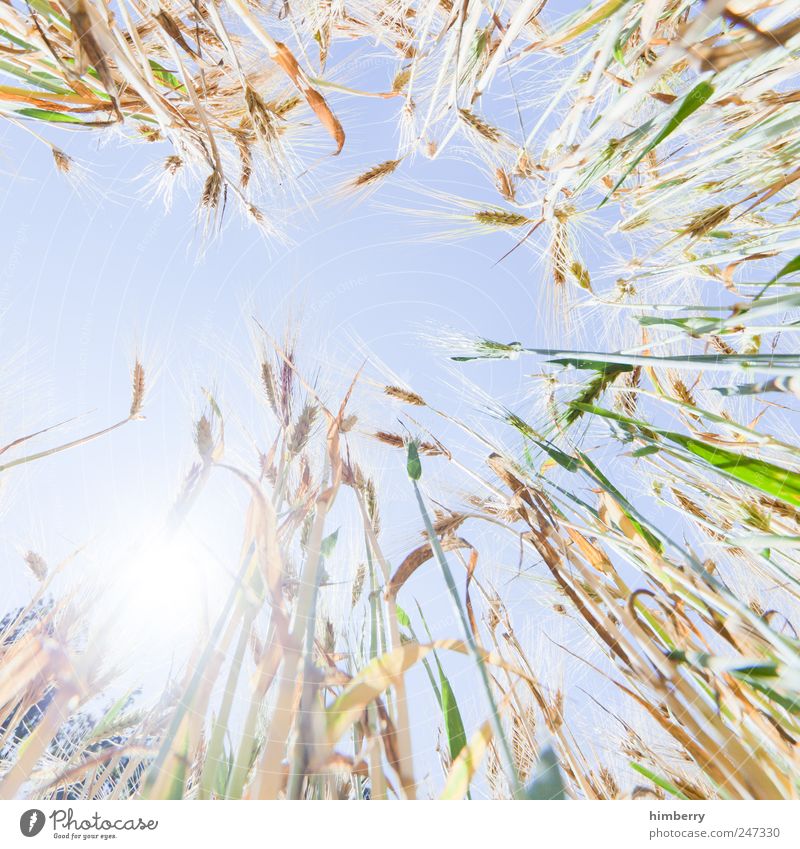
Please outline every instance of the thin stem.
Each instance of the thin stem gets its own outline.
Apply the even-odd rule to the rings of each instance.
[[[429,515],[417,482],[412,479],[415,494],[430,542],[440,566],[471,655],[476,664],[490,710],[490,721],[499,748],[501,761],[514,798],[521,798],[523,789],[519,779],[513,757],[491,689],[490,679],[470,626],[452,573]]]

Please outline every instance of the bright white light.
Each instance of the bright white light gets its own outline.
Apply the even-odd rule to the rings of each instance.
[[[156,675],[180,668],[195,648],[199,636],[209,628],[209,619],[217,613],[215,599],[224,591],[221,587],[224,574],[215,559],[203,545],[187,531],[183,530],[170,537],[160,536],[143,546],[123,562],[106,592],[113,618],[106,632],[111,643],[110,649],[121,671],[142,674],[144,664]]]

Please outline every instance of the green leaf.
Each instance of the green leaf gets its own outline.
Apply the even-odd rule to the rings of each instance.
[[[651,781],[657,786],[679,799],[686,800],[688,799],[675,785],[663,778],[657,775],[645,767],[635,762],[630,763],[631,768]]]
[[[620,373],[633,371],[634,366],[630,364],[620,363],[610,363],[605,361],[586,359],[579,357],[567,357],[549,360],[552,363],[569,366],[582,370],[589,370],[596,371],[603,375],[611,372],[615,376]]]
[[[219,760],[215,773],[214,784],[214,791],[218,798],[225,798],[228,782],[234,766],[233,752],[228,752],[224,758]]]
[[[470,741],[461,751],[460,755],[451,765],[440,799],[453,801],[463,799],[465,795],[469,798],[469,784],[479,767],[491,742],[493,734],[491,721],[485,721],[474,734]]]
[[[732,452],[681,434],[670,432],[662,432],[664,437],[680,445],[692,454],[704,460],[720,472],[784,501],[800,507],[800,474],[760,459]]]
[[[433,655],[438,671],[440,684],[438,688],[429,669],[428,670],[431,683],[442,711],[446,731],[451,762],[455,762],[467,743],[462,717],[453,691],[439,658],[438,653],[434,650]],[[432,640],[432,636],[418,603],[418,609],[428,636]],[[466,794],[469,798],[469,778],[466,777]]]
[[[453,690],[440,662],[438,656],[434,655],[439,672],[440,688],[442,699],[442,708],[451,761],[455,759],[466,744],[467,740],[461,714]]]
[[[656,435],[679,445],[692,454],[702,459],[721,473],[759,490],[796,506],[800,506],[800,474],[760,459],[729,451],[722,448],[682,434],[650,427],[644,423],[592,405],[574,404],[584,411],[639,428],[643,437],[651,439]]]
[[[102,718],[98,722],[91,733],[94,739],[99,739],[114,723],[130,700],[133,690],[128,690],[115,702],[111,706]]]
[[[550,456],[554,461],[567,470],[571,472],[575,472],[580,470],[580,463],[578,459],[568,454],[555,447],[552,443],[535,440],[536,444]]]
[[[56,123],[82,124],[85,123],[69,114],[31,107],[27,107],[15,111],[17,114],[38,120]]]
[[[409,476],[412,480],[417,481],[421,478],[422,470],[417,443],[413,440],[408,444],[407,459],[407,471]]]
[[[694,338],[725,328],[726,320],[722,318],[699,316],[694,316],[683,318],[663,318],[659,316],[644,315],[637,318],[638,322],[643,326],[672,326],[684,330]]]
[[[153,59],[150,59],[149,62],[155,78],[176,91],[181,91],[185,92],[185,87],[174,73],[166,69]]]
[[[768,698],[778,704],[786,710],[796,715],[800,715],[800,696],[788,697],[779,693],[770,687],[757,680],[750,680],[737,675],[737,677],[744,681],[754,689],[764,694]]]
[[[566,33],[562,35],[557,34],[553,40],[555,44],[564,44],[572,40],[608,18],[624,5],[629,0],[607,0],[595,9],[589,9],[585,17],[579,18],[577,22],[567,29]]]
[[[324,559],[330,556],[335,548],[338,539],[339,527],[336,530],[322,540],[320,544],[320,554]]]
[[[765,373],[790,374],[794,375],[800,367],[800,354],[776,353],[767,354],[731,354],[727,355],[715,354],[682,355],[674,356],[658,356],[635,354],[604,354],[605,362],[632,365],[640,365],[644,367],[657,366],[681,368],[705,368],[736,371],[749,370]],[[548,362],[563,365],[576,365],[586,361],[586,355],[579,352],[562,352],[546,349],[525,349],[526,353],[534,353],[550,357]],[[785,299],[781,306],[788,306]],[[734,324],[737,319],[727,320]],[[752,307],[748,314],[752,315]]]
[[[563,779],[556,755],[552,747],[548,746],[542,753],[536,767],[533,778],[524,791],[524,798],[528,800],[565,800],[566,794]]]
[[[397,619],[399,624],[406,628],[411,628],[411,624],[410,619],[405,611],[398,605],[396,605],[396,613]]]
[[[38,71],[33,71],[29,72],[22,68],[18,67],[12,63],[0,60],[0,70],[21,79],[38,88],[62,95],[70,93],[63,85],[59,84],[61,82],[58,78],[44,72]]]
[[[47,17],[53,16],[63,20],[62,16],[56,15],[55,11],[47,0],[29,0],[29,5],[41,14]]]
[[[754,300],[761,298],[765,291],[771,287],[775,283],[785,276],[795,272],[800,271],[800,254],[798,256],[786,263],[780,271],[772,278],[768,282],[758,294]]]
[[[790,261],[777,273],[773,279],[774,282],[789,274],[800,270],[800,255],[799,255]]]
[[[714,94],[715,89],[708,81],[702,81],[684,96],[677,110],[664,127],[655,137],[639,154],[627,168],[616,184],[600,205],[600,208],[608,201],[645,156],[676,130],[679,126]]]
[[[636,530],[640,534],[650,547],[659,553],[663,553],[663,544],[637,517],[636,512],[631,504],[590,459],[584,452],[578,452],[581,459],[594,477],[608,493],[613,496],[621,510]]]
[[[33,51],[37,49],[35,46],[28,42],[23,40],[4,29],[0,28],[0,36],[27,50]]]
[[[479,30],[473,37],[466,59],[460,81],[464,82],[468,77],[477,64],[486,47],[488,40],[488,34],[487,30]]]

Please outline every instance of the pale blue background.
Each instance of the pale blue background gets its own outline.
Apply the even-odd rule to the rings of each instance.
[[[524,249],[494,265],[514,243],[502,235],[456,240],[426,238],[434,228],[385,204],[410,205],[414,191],[379,192],[368,202],[318,203],[313,217],[304,209],[289,223],[290,246],[270,245],[256,229],[243,227],[232,210],[221,235],[198,258],[201,242],[194,219],[195,183],[166,216],[159,203],[147,206],[145,170],[171,152],[167,145],[133,145],[55,129],[49,137],[89,170],[87,187],[77,189],[53,167],[50,151],[18,128],[0,124],[0,328],[0,443],[81,413],[83,418],[30,444],[42,448],[115,422],[129,407],[129,369],[137,352],[148,370],[147,418],[85,447],[2,475],[0,482],[0,611],[24,600],[34,587],[20,556],[30,547],[54,564],[85,544],[86,550],[65,572],[65,580],[83,600],[94,593],[94,576],[101,575],[113,585],[145,537],[159,529],[193,458],[192,425],[203,406],[202,387],[211,387],[226,417],[229,457],[255,470],[253,442],[266,450],[273,427],[257,389],[254,316],[278,336],[291,318],[298,329],[298,358],[311,376],[319,369],[321,386],[344,387],[363,361],[365,350],[375,357],[367,375],[380,379],[380,362],[452,416],[475,417],[449,363],[420,342],[420,328],[453,327],[492,338],[541,345],[559,341],[560,331],[551,314],[550,281],[542,259]],[[225,571],[235,569],[247,495],[238,484],[219,475],[189,521],[190,530],[208,550],[211,564],[180,574],[201,596],[224,583]],[[349,136],[340,160],[321,164],[315,178],[323,191],[395,154],[394,102],[332,98]],[[118,649],[123,679],[159,687],[188,644],[178,613],[168,634],[154,625],[174,608],[164,600],[138,608],[133,624]],[[421,525],[403,469],[403,455],[374,452],[382,490],[386,550],[395,565],[418,542]],[[421,159],[403,166],[401,186],[419,180],[454,194],[496,200],[486,175],[456,158],[432,163]],[[538,409],[525,373],[536,369],[532,360],[461,368],[487,392],[522,413]],[[413,598],[421,600],[436,636],[457,636],[439,575],[431,568],[414,578],[403,601],[414,615]],[[513,597],[523,638],[535,632],[536,610],[550,610],[535,583],[517,581]],[[417,734],[431,735],[435,706],[422,673],[411,678],[412,719]],[[469,729],[485,712],[462,663],[451,659],[449,667]],[[517,548],[482,550],[481,576],[503,583],[515,578]],[[333,578],[350,581],[357,561],[346,553],[360,544],[358,529],[344,528]],[[399,410],[385,409],[376,393],[374,405],[365,402],[361,427],[396,429]],[[540,640],[530,648],[545,670],[555,651]],[[426,481],[434,481],[443,461],[425,461]],[[430,489],[455,506],[460,492]],[[350,585],[345,585],[332,605],[346,603]],[[551,636],[567,640],[562,619]],[[479,465],[483,458],[471,448],[466,459]],[[439,777],[433,755],[424,770]],[[464,442],[445,429],[455,450]],[[540,102],[543,88],[529,95]],[[430,753],[429,738],[418,747]]]

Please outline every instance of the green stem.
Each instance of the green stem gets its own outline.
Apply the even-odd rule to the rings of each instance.
[[[456,612],[461,623],[466,643],[478,669],[490,711],[490,721],[499,750],[500,758],[510,785],[511,793],[514,798],[521,798],[523,793],[512,754],[491,689],[490,679],[483,658],[480,653],[459,595],[455,580],[444,553],[422,497],[417,481],[412,479],[415,493],[429,539],[441,569]]]
[[[215,721],[202,771],[199,798],[204,800],[210,798],[218,767],[222,762],[224,736],[227,729],[235,693],[241,672],[242,663],[248,640],[255,611],[251,607],[245,615],[238,641],[226,682],[225,691],[218,715]]]

